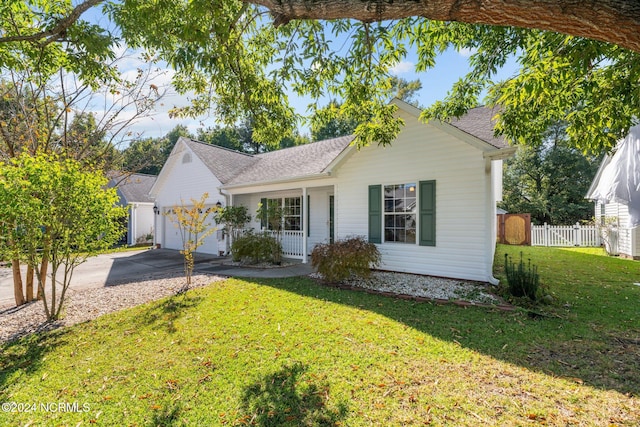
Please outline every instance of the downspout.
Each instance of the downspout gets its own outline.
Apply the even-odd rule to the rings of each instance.
[[[487,216],[486,230],[488,230],[486,254],[488,258],[487,263],[488,272],[487,275],[487,280],[490,284],[495,286],[499,285],[499,280],[493,276],[493,266],[496,248],[496,236],[497,232],[496,227],[496,193],[494,183],[494,166],[493,162],[489,157],[485,161],[485,173],[488,178],[488,194],[486,210]]]

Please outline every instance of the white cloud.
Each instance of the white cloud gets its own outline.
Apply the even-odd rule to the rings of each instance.
[[[458,54],[461,56],[465,58],[467,58],[476,53],[478,49],[474,48],[461,48],[459,49],[458,50]]]
[[[390,72],[395,75],[397,75],[412,72],[414,69],[414,65],[412,62],[406,61],[400,61],[390,69]]]

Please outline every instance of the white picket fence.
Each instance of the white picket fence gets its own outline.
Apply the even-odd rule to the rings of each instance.
[[[531,246],[553,246],[560,247],[583,246],[588,246],[595,247],[600,246],[601,242],[600,232],[596,226],[590,225],[586,226],[578,224],[567,226],[552,226],[545,223],[544,225],[531,225]]]
[[[283,251],[283,255],[287,257],[294,258],[302,258],[303,254],[303,231],[282,230],[280,233],[280,241],[282,245]],[[278,234],[274,231],[265,231],[265,233],[277,239],[278,239]]]

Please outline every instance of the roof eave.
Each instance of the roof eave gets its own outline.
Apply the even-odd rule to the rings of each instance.
[[[482,156],[486,159],[495,160],[503,160],[512,157],[516,153],[517,147],[507,147],[505,148],[496,149],[489,151],[485,151]]]
[[[483,140],[448,123],[437,120],[432,120],[427,123],[451,135],[484,152],[490,152],[498,150],[503,150],[511,147],[500,148],[495,146],[490,143]]]
[[[505,150],[512,147],[500,148],[495,146],[490,143],[479,138],[469,133],[464,131],[449,123],[443,122],[439,120],[431,120],[424,124],[432,125],[443,131],[452,135],[485,152],[491,152],[499,150]],[[422,110],[408,103],[397,98],[395,98],[390,102],[405,112],[418,119],[420,119]],[[510,153],[507,157],[511,155]]]
[[[588,200],[594,200],[592,195],[596,189],[599,183],[602,174],[607,165],[610,163],[612,156],[606,155],[603,159],[591,184],[584,198]]]
[[[353,139],[323,170],[322,173],[330,174],[337,168],[357,149]]]
[[[266,181],[256,181],[244,183],[230,184],[222,185],[220,189],[229,190],[242,188],[255,187],[260,187],[269,185],[286,183],[290,182],[294,182],[307,181],[321,179],[326,178],[331,176],[331,171],[316,173],[314,174],[302,175]]]

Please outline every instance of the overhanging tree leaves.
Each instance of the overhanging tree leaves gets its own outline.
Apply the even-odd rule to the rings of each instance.
[[[131,2],[111,9],[112,16],[124,30],[124,36],[138,45],[158,52],[178,70],[176,83],[179,90],[196,90],[200,95],[184,113],[202,112],[211,104],[215,115],[236,121],[244,111],[254,119],[257,139],[280,133],[296,118],[280,108],[287,100],[281,88],[288,86],[298,94],[313,97],[311,109],[317,109],[323,96],[341,100],[340,108],[323,110],[317,117],[328,123],[327,113],[358,123],[355,129],[359,144],[392,142],[403,122],[393,116],[394,106],[388,105],[391,67],[406,59],[410,49],[418,52],[417,71],[423,71],[434,66],[438,54],[450,48],[470,50],[471,71],[454,85],[448,97],[424,113],[423,119],[456,117],[482,102],[481,95],[489,91],[488,103],[502,106],[497,130],[514,141],[535,144],[541,133],[554,121],[565,120],[571,143],[583,150],[593,152],[608,150],[627,130],[634,117],[640,116],[640,91],[636,89],[640,71],[638,54],[615,45],[556,33],[510,27],[496,27],[429,20],[412,14],[394,15],[390,10],[409,6],[409,2],[384,3],[375,19],[361,7],[358,13],[351,2],[320,1],[328,7],[339,2],[344,8],[333,17],[365,17],[364,22],[352,20],[319,21],[288,19],[293,18],[323,18],[318,2],[305,9],[305,1],[261,2],[276,12],[277,27],[264,15],[264,9],[239,2],[225,2],[225,8],[213,10],[200,2],[183,3],[177,0],[160,4]],[[512,57],[517,57],[522,74],[502,82],[494,81],[497,72]],[[168,28],[177,24],[188,36]],[[487,14],[500,8],[488,5]],[[413,2],[417,9],[431,6]],[[261,125],[269,120],[263,134]],[[157,22],[147,16],[159,16]],[[142,24],[138,16],[146,17]]]
[[[24,153],[0,166],[0,226],[2,230],[0,238],[0,252],[20,260],[39,272],[43,264],[49,262],[51,270],[51,279],[48,286],[44,285],[41,275],[37,275],[48,320],[55,320],[59,318],[75,267],[82,263],[89,257],[112,246],[123,233],[122,220],[127,214],[125,208],[116,206],[118,199],[115,189],[105,189],[107,180],[101,173],[84,171],[80,163],[71,159],[62,160],[52,155],[40,154],[34,156]]]
[[[514,2],[457,1],[419,2],[404,0],[390,2],[335,0],[257,0],[216,2],[172,0],[154,1],[133,0],[122,2],[103,2],[126,42],[159,55],[177,70],[173,83],[179,91],[196,93],[189,106],[175,110],[175,114],[194,115],[208,111],[228,126],[250,119],[255,131],[253,138],[260,143],[273,142],[274,135],[287,136],[298,119],[288,103],[285,87],[312,98],[310,109],[315,109],[321,99],[339,99],[342,104],[337,113],[359,123],[355,130],[359,144],[392,142],[402,123],[393,117],[394,107],[388,105],[389,69],[406,58],[409,48],[418,52],[417,70],[431,68],[439,52],[452,47],[473,52],[469,60],[473,70],[453,87],[449,97],[424,114],[424,118],[449,119],[482,101],[478,97],[488,89],[490,102],[504,107],[498,121],[498,130],[515,141],[530,143],[553,121],[566,119],[573,144],[587,151],[608,150],[638,115],[638,53],[640,49],[640,7],[634,2],[614,0],[592,3],[529,0]],[[55,45],[62,49],[89,51],[84,34],[89,25],[73,18],[74,9],[66,2],[51,0],[43,4],[56,5],[44,13],[41,1],[14,7],[23,24],[6,28],[0,36],[0,64],[13,58],[9,44],[28,54]],[[513,55],[518,58],[523,76],[495,83],[496,71]],[[110,41],[105,37],[92,48],[103,54]],[[560,32],[554,33],[523,28],[536,28]],[[97,1],[85,1],[80,5],[94,5]],[[68,33],[80,35],[78,39],[68,38]]]

